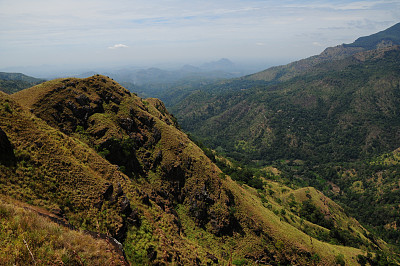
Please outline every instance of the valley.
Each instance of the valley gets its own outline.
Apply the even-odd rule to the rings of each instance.
[[[400,23],[384,31],[357,39],[354,43],[328,48],[319,55],[246,76],[184,81],[166,82],[164,87],[149,83],[139,95],[108,76],[96,74],[83,78],[68,77],[44,81],[17,74],[3,73],[0,80],[0,265],[50,264],[85,265],[398,265],[400,261],[400,180],[400,132]],[[151,80],[151,72],[143,74]]]

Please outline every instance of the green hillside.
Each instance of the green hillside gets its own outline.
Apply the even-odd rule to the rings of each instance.
[[[232,80],[227,89],[219,93],[215,90],[197,90],[172,109],[178,118],[182,127],[197,137],[203,142],[217,151],[240,162],[258,167],[273,165],[282,171],[282,175],[288,184],[293,183],[303,186],[310,185],[316,187],[348,207],[352,215],[378,232],[393,244],[398,245],[399,237],[397,226],[398,209],[395,205],[399,198],[395,176],[398,170],[395,166],[369,167],[369,162],[378,156],[392,151],[400,147],[399,135],[400,125],[399,115],[400,95],[400,52],[398,45],[357,53],[351,56],[319,64],[317,69],[287,80],[267,85],[252,85],[240,90],[235,89],[244,86],[244,80],[237,84]],[[354,193],[353,183],[359,181],[367,187],[362,194]],[[384,192],[379,189],[380,184],[379,178],[387,175]],[[351,182],[344,169],[355,172]],[[335,189],[340,189],[341,193],[334,193]]]
[[[184,265],[223,264],[271,264],[330,265],[339,264],[354,265],[360,262],[396,261],[389,246],[371,234],[355,220],[351,218],[337,205],[313,188],[302,189],[285,186],[278,182],[281,177],[265,171],[257,177],[263,181],[258,189],[234,181],[226,175],[178,128],[174,118],[157,99],[142,99],[130,93],[114,81],[104,76],[97,75],[86,79],[60,79],[47,82],[11,95],[0,94],[0,148],[5,157],[0,157],[0,192],[4,200],[0,208],[2,227],[0,233],[1,241],[8,251],[15,244],[21,252],[14,252],[6,256],[1,248],[0,257],[6,265],[36,259],[39,265],[60,257],[60,263],[89,265],[98,264],[94,257],[99,252],[98,263],[112,260],[101,250],[92,250],[92,238],[87,238],[87,245],[74,246],[73,239],[60,236],[50,220],[34,222],[36,215],[26,214],[18,210],[11,217],[9,205],[22,206],[59,218],[78,229],[110,235],[122,243],[128,262],[133,265],[164,264]],[[33,217],[31,224],[41,230],[36,235],[14,219],[23,219],[27,215]],[[52,237],[53,241],[43,242],[43,234]],[[60,246],[70,247],[60,251]],[[113,260],[118,265],[124,262]]]
[[[267,163],[283,159],[298,159],[322,163],[327,162],[354,160],[392,150],[400,146],[397,134],[400,124],[399,118],[399,65],[400,51],[397,46],[374,52],[366,52],[336,62],[323,73],[307,74],[276,85],[250,87],[246,90],[217,95],[204,91],[195,93],[173,109],[181,121],[182,127],[200,137],[204,142],[238,160],[247,162],[256,161]],[[347,65],[345,67],[334,70],[339,65]]]
[[[44,80],[39,79],[24,75],[25,74],[17,73],[12,73],[0,72],[0,91],[2,91],[6,93],[11,94],[24,89],[31,87],[40,83],[44,82]]]

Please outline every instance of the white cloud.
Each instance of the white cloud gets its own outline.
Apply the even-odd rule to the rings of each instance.
[[[128,46],[123,44],[116,44],[110,47],[107,48],[109,49],[115,49],[128,48]]]
[[[316,42],[311,43],[315,46],[321,47],[324,45],[320,44],[322,43]]]

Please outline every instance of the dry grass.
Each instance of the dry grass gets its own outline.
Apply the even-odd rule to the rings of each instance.
[[[112,251],[112,246],[104,240],[95,239],[81,232],[70,230],[56,224],[32,211],[26,210],[16,205],[14,201],[10,200],[5,201],[4,196],[0,201],[0,240],[0,265],[25,265],[29,264],[42,265],[102,265],[124,265],[120,258]]]

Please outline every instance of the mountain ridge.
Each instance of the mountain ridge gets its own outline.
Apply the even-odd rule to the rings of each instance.
[[[350,44],[343,44],[333,47],[326,48],[321,54],[304,59],[282,66],[273,67],[269,69],[245,77],[246,79],[255,80],[261,80],[270,82],[275,81],[285,81],[298,75],[307,73],[314,70],[312,69],[321,63],[332,60],[340,60],[360,52],[376,49],[389,47],[397,45],[400,45],[400,22],[391,27],[378,33],[363,37],[358,38],[357,40]]]
[[[183,132],[179,131],[173,117],[168,112],[162,102],[156,99],[141,99],[105,76],[98,75],[84,79],[70,78],[50,81],[9,96],[0,93],[0,127],[14,147],[15,166],[0,165],[0,194],[51,210],[64,217],[76,227],[110,234],[122,242],[128,260],[133,264],[155,264],[160,263],[191,264],[251,263],[271,263],[332,264],[340,260],[354,265],[359,258],[367,256],[366,249],[390,250],[383,241],[377,246],[356,222],[351,222],[354,231],[349,231],[338,218],[337,227],[325,228],[311,222],[306,222],[308,229],[302,227],[299,210],[282,206],[285,197],[282,193],[290,190],[266,179],[265,187],[259,190],[235,182],[223,173]],[[310,196],[319,202],[320,194],[310,188]],[[300,196],[295,201],[298,206],[303,206]],[[329,240],[340,241],[337,245],[330,244]],[[341,217],[346,217],[343,212],[334,211]],[[346,240],[339,240],[339,235],[346,236]],[[339,230],[337,235],[328,233]],[[295,192],[301,195],[308,192]]]

